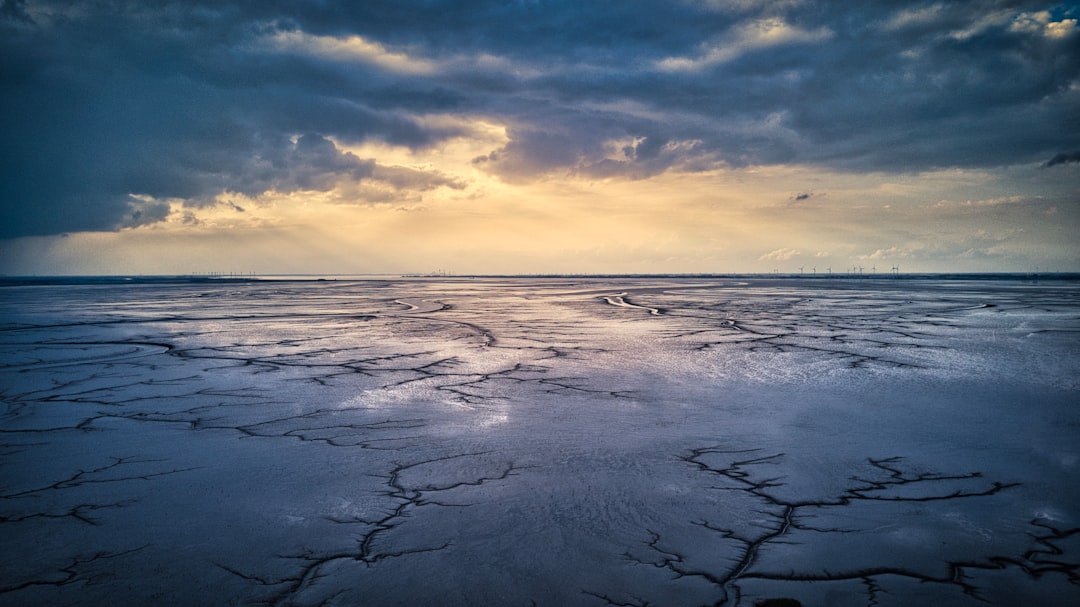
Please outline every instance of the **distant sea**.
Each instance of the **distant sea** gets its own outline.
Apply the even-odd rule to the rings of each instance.
[[[312,281],[425,280],[541,279],[648,279],[652,278],[675,279],[729,279],[752,280],[829,280],[970,281],[1073,282],[1080,281],[1080,272],[1049,272],[1045,273],[1025,272],[987,273],[884,273],[820,272],[816,273],[776,273],[620,274],[487,274],[479,275],[411,274],[204,274],[182,275],[114,275],[92,276],[0,276],[0,287],[42,285],[172,284],[286,281]]]

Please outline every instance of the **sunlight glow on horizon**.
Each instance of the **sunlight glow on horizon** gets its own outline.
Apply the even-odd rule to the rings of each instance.
[[[982,171],[950,171],[910,176],[824,173],[809,167],[763,167],[692,174],[665,174],[642,180],[548,179],[512,185],[478,171],[469,162],[470,154],[492,142],[462,141],[424,154],[379,145],[349,149],[357,155],[377,154],[383,161],[443,172],[468,183],[463,189],[439,188],[424,193],[421,201],[341,203],[339,191],[266,194],[255,199],[223,193],[220,204],[199,208],[173,201],[169,221],[107,233],[72,234],[64,238],[24,239],[21,259],[42,274],[55,273],[50,267],[70,268],[70,274],[104,274],[125,267],[125,273],[184,274],[213,268],[255,273],[422,273],[445,267],[462,274],[795,272],[799,266],[840,269],[855,265],[916,268],[940,248],[942,235],[969,241],[950,271],[995,271],[999,267],[980,259],[991,253],[1024,253],[1009,243],[1025,229],[998,226],[1003,215],[1016,224],[1039,222],[1049,234],[1060,234],[1046,242],[1068,254],[1068,231],[1053,226],[1057,207],[1037,199],[934,199],[941,191],[974,194],[995,189],[994,176]]]
[[[0,61],[7,68],[3,104],[12,142],[0,182],[0,274],[186,273],[225,266],[262,273],[397,273],[449,268],[461,273],[685,273],[793,271],[800,267],[855,267],[866,260],[926,271],[1025,271],[1037,266],[1080,272],[1080,135],[1064,128],[1080,103],[1079,8],[1059,4],[972,11],[963,3],[944,1],[928,5],[718,2],[539,6],[532,3],[450,5],[322,2],[291,7],[230,2],[165,8],[122,0],[87,11],[56,0],[4,4]]]

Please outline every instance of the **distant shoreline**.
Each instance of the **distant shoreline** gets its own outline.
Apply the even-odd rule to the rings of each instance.
[[[235,284],[242,283],[407,280],[441,281],[482,280],[488,279],[513,280],[571,279],[576,280],[651,279],[684,279],[707,280],[725,279],[797,281],[801,280],[866,281],[902,281],[925,280],[948,281],[1080,281],[1080,272],[989,272],[985,273],[861,273],[714,273],[630,274],[489,274],[459,275],[395,274],[310,274],[228,275],[116,275],[94,276],[0,276],[0,287],[21,286],[172,284]]]

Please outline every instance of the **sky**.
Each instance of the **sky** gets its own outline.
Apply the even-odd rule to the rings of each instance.
[[[890,272],[1080,271],[1080,5],[1042,2],[934,2],[799,0],[541,1],[4,0],[0,8],[0,274],[374,273],[541,274],[591,273]]]

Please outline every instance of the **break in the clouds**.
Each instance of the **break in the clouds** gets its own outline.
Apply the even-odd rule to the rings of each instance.
[[[1075,7],[1041,2],[745,2],[734,0],[663,2],[417,2],[133,1],[5,0],[0,11],[0,63],[5,93],[0,100],[5,139],[0,180],[0,237],[111,230],[163,221],[170,214],[230,203],[230,195],[257,201],[271,193],[332,192],[337,202],[361,205],[401,201],[416,203],[435,190],[466,188],[468,176],[356,153],[367,145],[428,152],[477,135],[478,125],[497,125],[503,137],[471,158],[475,171],[509,184],[568,177],[589,180],[642,180],[661,175],[785,165],[855,173],[909,174],[913,172],[1074,163],[1080,144],[1080,35]]]

